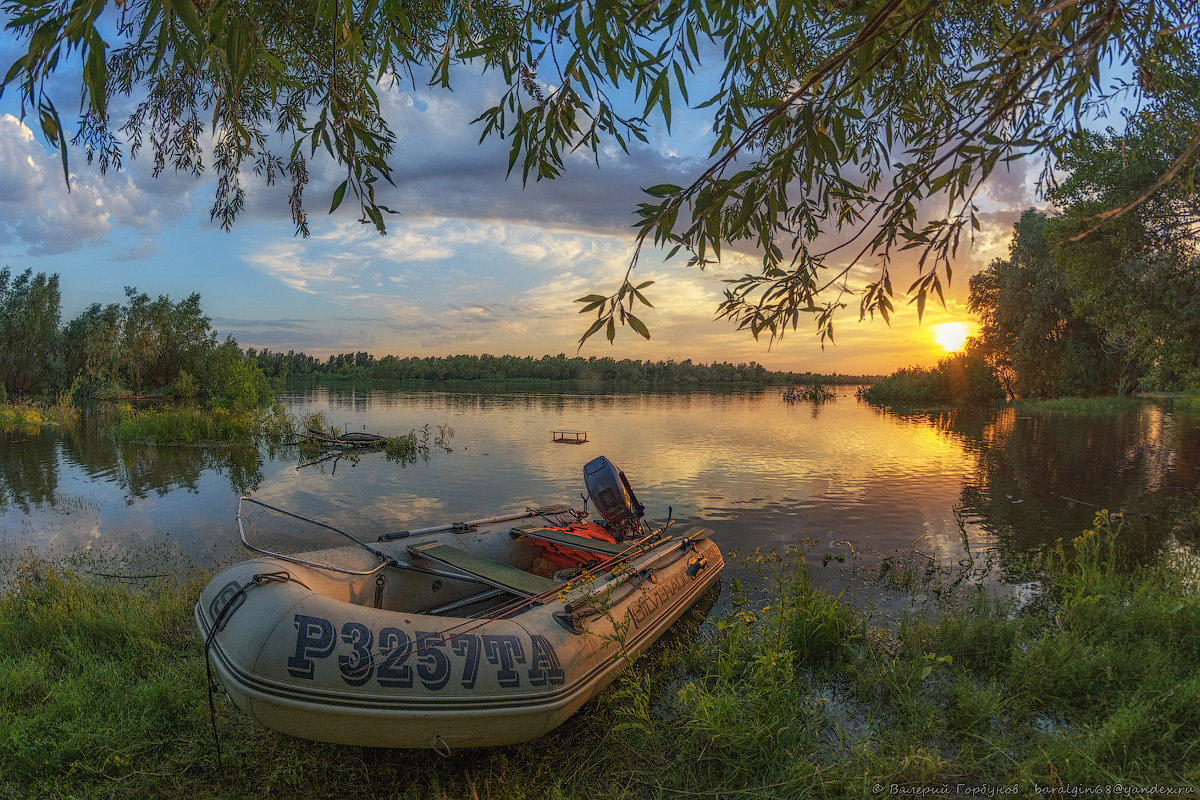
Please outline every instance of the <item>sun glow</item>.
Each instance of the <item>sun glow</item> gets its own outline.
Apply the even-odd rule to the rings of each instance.
[[[961,350],[968,337],[972,335],[972,326],[964,322],[952,322],[934,326],[934,337],[946,352],[956,352]]]

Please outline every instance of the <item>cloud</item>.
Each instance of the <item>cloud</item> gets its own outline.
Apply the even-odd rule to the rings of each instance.
[[[30,255],[52,255],[73,251],[101,241],[113,231],[124,229],[133,230],[148,236],[157,232],[165,220],[175,221],[187,206],[186,197],[179,197],[177,184],[169,184],[170,192],[149,193],[140,188],[130,174],[112,172],[103,176],[89,167],[72,172],[69,191],[63,178],[60,161],[39,143],[30,128],[11,113],[0,116],[0,242],[20,248]],[[116,260],[151,257],[145,240],[143,246],[117,254]],[[83,160],[78,153],[74,153],[74,165]]]
[[[128,262],[145,260],[153,257],[163,252],[163,246],[159,241],[151,239],[144,239],[137,244],[128,248],[113,253],[109,260],[120,262]]]
[[[635,142],[627,155],[618,148],[602,147],[598,159],[586,151],[566,152],[564,174],[553,180],[522,182],[520,163],[507,178],[509,142],[493,135],[480,143],[481,127],[471,122],[500,96],[503,87],[499,79],[458,70],[453,93],[423,86],[413,88],[400,84],[379,88],[382,113],[397,137],[391,163],[395,188],[382,181],[376,184],[377,199],[401,214],[384,218],[391,230],[398,222],[428,218],[544,226],[586,233],[617,233],[630,237],[636,205],[644,197],[640,188],[662,183],[681,183],[698,170],[702,162],[694,156],[669,154],[669,149]],[[336,186],[346,177],[343,169],[319,152],[309,167],[310,183],[304,190],[312,224],[318,224]],[[247,199],[242,221],[290,220],[287,185],[268,187],[247,175]],[[357,203],[348,195],[333,219],[345,222],[359,218]],[[708,141],[696,143],[697,152],[707,153]]]

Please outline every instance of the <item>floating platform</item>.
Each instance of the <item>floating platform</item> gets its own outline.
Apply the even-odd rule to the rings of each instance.
[[[556,443],[581,444],[588,442],[588,435],[587,431],[566,430],[552,430],[552,441]]]

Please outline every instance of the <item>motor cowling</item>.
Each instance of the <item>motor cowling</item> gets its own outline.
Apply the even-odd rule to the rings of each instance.
[[[644,515],[644,507],[637,499],[625,475],[610,460],[603,456],[599,456],[586,464],[584,468],[584,480],[588,496],[598,512],[608,524],[611,529],[619,531],[636,529],[639,521]]]

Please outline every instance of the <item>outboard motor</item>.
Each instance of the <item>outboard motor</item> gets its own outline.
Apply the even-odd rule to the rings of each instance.
[[[599,456],[586,464],[584,468],[584,480],[588,495],[600,514],[608,524],[610,530],[618,533],[637,529],[640,520],[644,515],[644,507],[637,499],[624,473],[618,469],[605,456]],[[617,538],[625,538],[619,534]]]

